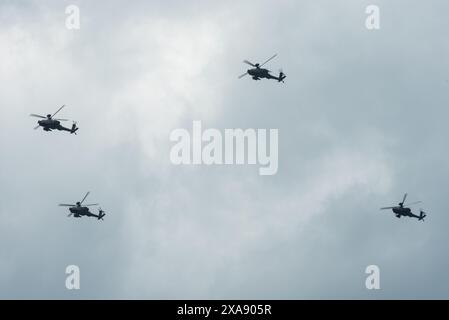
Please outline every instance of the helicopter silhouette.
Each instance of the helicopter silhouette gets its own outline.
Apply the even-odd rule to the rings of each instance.
[[[425,212],[421,209],[420,208],[420,213],[419,215],[413,214],[410,208],[405,206],[405,201],[407,197],[407,193],[405,193],[401,202],[396,206],[384,207],[380,208],[380,210],[382,210],[391,209],[397,218],[401,218],[401,216],[405,216],[413,218],[417,218],[419,221],[423,221],[424,223],[424,219],[426,216],[426,212]],[[413,205],[416,204],[421,203],[421,201],[417,201],[412,203],[407,204],[407,206]]]
[[[278,81],[279,82],[285,82],[283,81],[286,77],[286,76],[281,69],[278,77],[274,76],[270,74],[270,70],[262,68],[261,67],[271,60],[277,56],[277,53],[270,58],[261,64],[258,63],[254,64],[248,61],[249,60],[244,60],[243,63],[245,63],[255,68],[249,69],[243,74],[238,77],[240,79],[245,76],[248,75],[253,76],[251,77],[255,80],[259,80],[262,78],[270,79],[274,79]]]
[[[99,220],[103,220],[103,218],[105,215],[105,211],[101,209],[101,206],[99,209],[99,214],[97,215],[93,213],[91,213],[88,207],[91,206],[96,206],[99,204],[89,204],[83,205],[83,203],[87,197],[90,193],[91,192],[87,192],[83,199],[75,204],[59,204],[59,206],[71,207],[69,208],[70,214],[67,216],[69,217],[73,215],[75,218],[79,218],[82,216],[95,217]]]
[[[67,128],[61,125],[60,122],[63,121],[69,121],[66,119],[55,119],[54,116],[61,110],[66,106],[64,105],[58,109],[53,115],[49,114],[46,116],[39,115],[35,114],[30,114],[30,117],[31,116],[44,119],[46,120],[40,120],[38,121],[38,125],[34,128],[35,130],[42,126],[43,130],[49,132],[53,130],[67,131],[71,133],[71,134],[75,133],[76,135],[76,132],[79,128],[76,127],[76,122],[73,122],[72,128]]]

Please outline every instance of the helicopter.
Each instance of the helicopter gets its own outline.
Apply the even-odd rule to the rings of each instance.
[[[95,206],[99,204],[89,204],[83,205],[83,203],[87,197],[90,193],[91,192],[87,192],[83,199],[79,202],[76,202],[76,204],[59,204],[59,206],[70,207],[69,209],[70,213],[68,216],[69,217],[73,215],[75,218],[79,218],[82,216],[95,217],[99,220],[103,220],[103,218],[105,215],[105,211],[101,209],[101,207],[100,206],[98,215],[95,214],[90,212],[88,207],[91,206]]]
[[[279,72],[279,76],[277,77],[270,74],[270,70],[262,68],[261,67],[267,63],[277,56],[277,53],[270,58],[261,64],[258,63],[254,64],[248,61],[249,60],[244,60],[243,63],[245,63],[255,68],[249,69],[243,74],[238,77],[240,79],[245,76],[248,75],[253,76],[251,77],[255,80],[259,80],[262,78],[270,79],[274,79],[278,81],[279,82],[285,82],[283,81],[286,77],[286,76],[281,69]]]
[[[69,128],[71,129],[65,127],[60,124],[61,121],[69,121],[66,119],[54,119],[53,117],[61,110],[66,106],[64,105],[58,109],[53,115],[49,114],[46,116],[39,115],[35,114],[31,114],[29,115],[35,117],[39,118],[44,119],[46,120],[40,120],[38,121],[38,125],[34,128],[35,130],[39,128],[39,127],[43,127],[43,130],[49,132],[53,130],[67,131],[71,133],[71,134],[75,133],[76,135],[76,132],[79,128],[76,127],[76,122],[73,122],[72,128]]]
[[[405,206],[404,204],[407,197],[407,193],[405,193],[401,202],[396,206],[384,207],[380,208],[380,211],[381,210],[391,209],[395,214],[396,218],[401,218],[401,216],[405,216],[413,218],[417,218],[419,221],[423,221],[426,216],[426,212],[424,212],[421,208],[419,215],[413,214],[410,208]],[[421,201],[417,201],[412,203],[407,204],[407,206],[413,205],[419,203],[421,203]]]

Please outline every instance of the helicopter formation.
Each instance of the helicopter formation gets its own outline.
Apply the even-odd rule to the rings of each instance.
[[[74,121],[71,128],[67,128],[61,125],[60,121],[70,121],[67,119],[62,119],[54,118],[54,116],[62,110],[66,105],[62,105],[55,113],[44,116],[36,114],[29,114],[31,116],[43,119],[38,121],[38,125],[33,129],[43,128],[43,130],[49,132],[53,130],[66,131],[70,132],[72,134],[76,134],[79,128],[76,126],[76,122]],[[277,53],[261,64],[258,63],[254,64],[247,60],[242,61],[254,68],[249,69],[243,74],[238,77],[240,79],[247,75],[251,76],[253,80],[270,79],[276,80],[283,83],[286,76],[281,69],[279,72],[279,76],[274,76],[270,74],[271,71],[262,67],[277,56]],[[70,212],[68,216],[69,217],[73,215],[75,218],[79,218],[83,216],[92,217],[102,220],[105,215],[105,211],[100,208],[98,210],[98,214],[90,212],[89,207],[99,205],[97,204],[82,204],[91,192],[87,192],[83,199],[73,204],[59,204],[59,206],[68,207]],[[419,214],[420,215],[413,213],[409,206],[422,202],[418,201],[405,205],[405,201],[407,197],[407,193],[405,193],[401,202],[400,202],[395,206],[383,207],[379,210],[387,210],[391,209],[397,218],[406,217],[415,218],[419,221],[424,221],[424,219],[427,215],[421,208]]]
[[[47,114],[47,116],[44,116],[36,114],[30,114],[30,116],[40,118],[45,120],[38,120],[38,125],[34,128],[35,130],[42,126],[44,131],[49,132],[55,130],[63,131],[67,131],[75,135],[79,128],[76,126],[76,122],[73,123],[71,128],[67,128],[61,125],[61,121],[69,121],[68,119],[64,119],[54,118],[56,114],[60,112],[66,105],[62,105],[56,112],[52,114]],[[83,216],[91,217],[95,217],[99,220],[102,220],[105,215],[105,211],[100,208],[98,210],[98,214],[91,213],[89,207],[92,206],[96,206],[99,204],[87,204],[83,205],[83,203],[87,197],[91,192],[87,192],[83,199],[75,204],[59,204],[59,206],[69,207],[70,212],[68,216],[69,217],[73,215],[75,218],[79,218]]]
[[[49,132],[55,130],[62,131],[66,131],[76,135],[76,133],[79,129],[74,120],[71,128],[64,127],[61,122],[70,120],[66,119],[54,118],[66,105],[62,105],[57,111],[52,114],[48,114],[45,116],[37,114],[30,114],[30,116],[42,119],[37,121],[38,125],[34,128],[35,130],[41,127],[44,131]],[[87,192],[83,199],[73,204],[59,204],[59,206],[68,207],[70,212],[68,217],[72,217],[79,218],[83,216],[91,217],[95,217],[99,220],[102,220],[105,215],[105,211],[100,208],[98,210],[98,214],[92,213],[88,207],[99,205],[97,204],[82,204],[90,193],[91,192]],[[282,83],[286,76],[281,70],[278,77],[271,75],[269,69],[260,68],[278,55],[276,54],[261,64],[258,63],[254,64],[246,60],[243,62],[255,68],[249,70],[239,77],[239,79],[246,75],[250,75],[255,80],[259,80],[263,78],[279,80],[277,81]]]

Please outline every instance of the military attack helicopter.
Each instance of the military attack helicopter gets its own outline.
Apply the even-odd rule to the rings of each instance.
[[[264,65],[271,60],[277,56],[277,53],[270,58],[261,64],[258,63],[254,64],[248,61],[249,60],[244,60],[243,62],[255,68],[249,69],[243,74],[238,77],[239,79],[247,75],[251,75],[254,80],[260,80],[261,78],[272,79],[278,80],[278,82],[285,82],[283,81],[286,77],[286,75],[280,69],[279,75],[278,77],[271,75],[269,70],[268,69],[260,68]]]
[[[398,219],[402,216],[407,216],[412,218],[416,218],[420,221],[424,221],[424,219],[426,216],[426,212],[425,212],[421,209],[420,208],[420,213],[419,215],[413,214],[410,208],[409,207],[405,207],[404,203],[407,197],[407,193],[405,193],[403,198],[401,202],[396,206],[393,206],[380,208],[380,210],[391,209],[395,214]],[[416,204],[421,203],[421,201],[417,201],[412,203],[407,204],[407,206],[413,205]]]
[[[59,204],[59,206],[71,207],[69,208],[70,214],[67,216],[69,217],[73,215],[76,219],[82,216],[95,217],[99,220],[103,220],[103,218],[105,215],[105,211],[103,211],[100,207],[98,215],[94,214],[90,212],[88,207],[91,206],[96,206],[99,204],[89,204],[83,205],[84,200],[85,200],[90,193],[91,192],[87,192],[83,199],[79,202],[76,202],[76,204]]]
[[[60,124],[61,121],[69,121],[66,119],[57,119],[53,118],[57,113],[65,107],[65,105],[64,105],[56,111],[53,115],[49,114],[46,116],[39,115],[35,114],[30,114],[30,117],[31,116],[44,119],[46,120],[39,120],[37,126],[33,129],[38,129],[39,127],[43,127],[43,130],[48,132],[54,130],[58,130],[67,131],[71,133],[71,134],[75,133],[76,135],[76,132],[79,128],[76,127],[76,122],[73,122],[72,128],[70,129],[65,127]]]

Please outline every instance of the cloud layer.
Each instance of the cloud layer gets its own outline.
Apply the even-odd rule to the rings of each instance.
[[[365,9],[371,2],[350,0],[343,2],[321,1],[139,2],[108,1],[104,3],[88,1],[4,2],[0,5],[0,94],[2,98],[0,128],[0,190],[2,197],[0,204],[0,298],[290,298],[449,298],[446,246],[448,239],[445,191],[448,187],[447,117],[449,48],[446,32],[449,23],[444,14],[449,8],[445,1],[395,1],[376,1],[381,10],[381,30],[369,31],[364,27]],[[176,128],[191,129],[193,120],[201,120],[205,128],[279,128],[279,170],[275,176],[258,176],[258,166],[173,166],[169,159],[169,133]],[[36,125],[28,113],[49,114],[65,103],[64,117],[76,119],[80,128],[78,136],[31,130]],[[80,200],[86,191],[91,191],[90,201],[99,202],[108,214],[102,222],[86,219],[68,219],[58,203]],[[276,52],[280,55],[267,66],[275,73],[281,66],[288,76],[285,84],[236,78],[247,69],[241,60],[262,61]],[[398,203],[405,191],[415,200],[423,200],[429,215],[425,224],[407,218],[397,219],[389,212],[379,212],[378,207]],[[73,263],[81,268],[81,291],[68,291],[65,287],[65,267]],[[365,287],[365,267],[372,264],[380,266],[382,291],[368,291]],[[65,7],[71,3],[81,7],[81,30],[75,31],[65,29]]]

